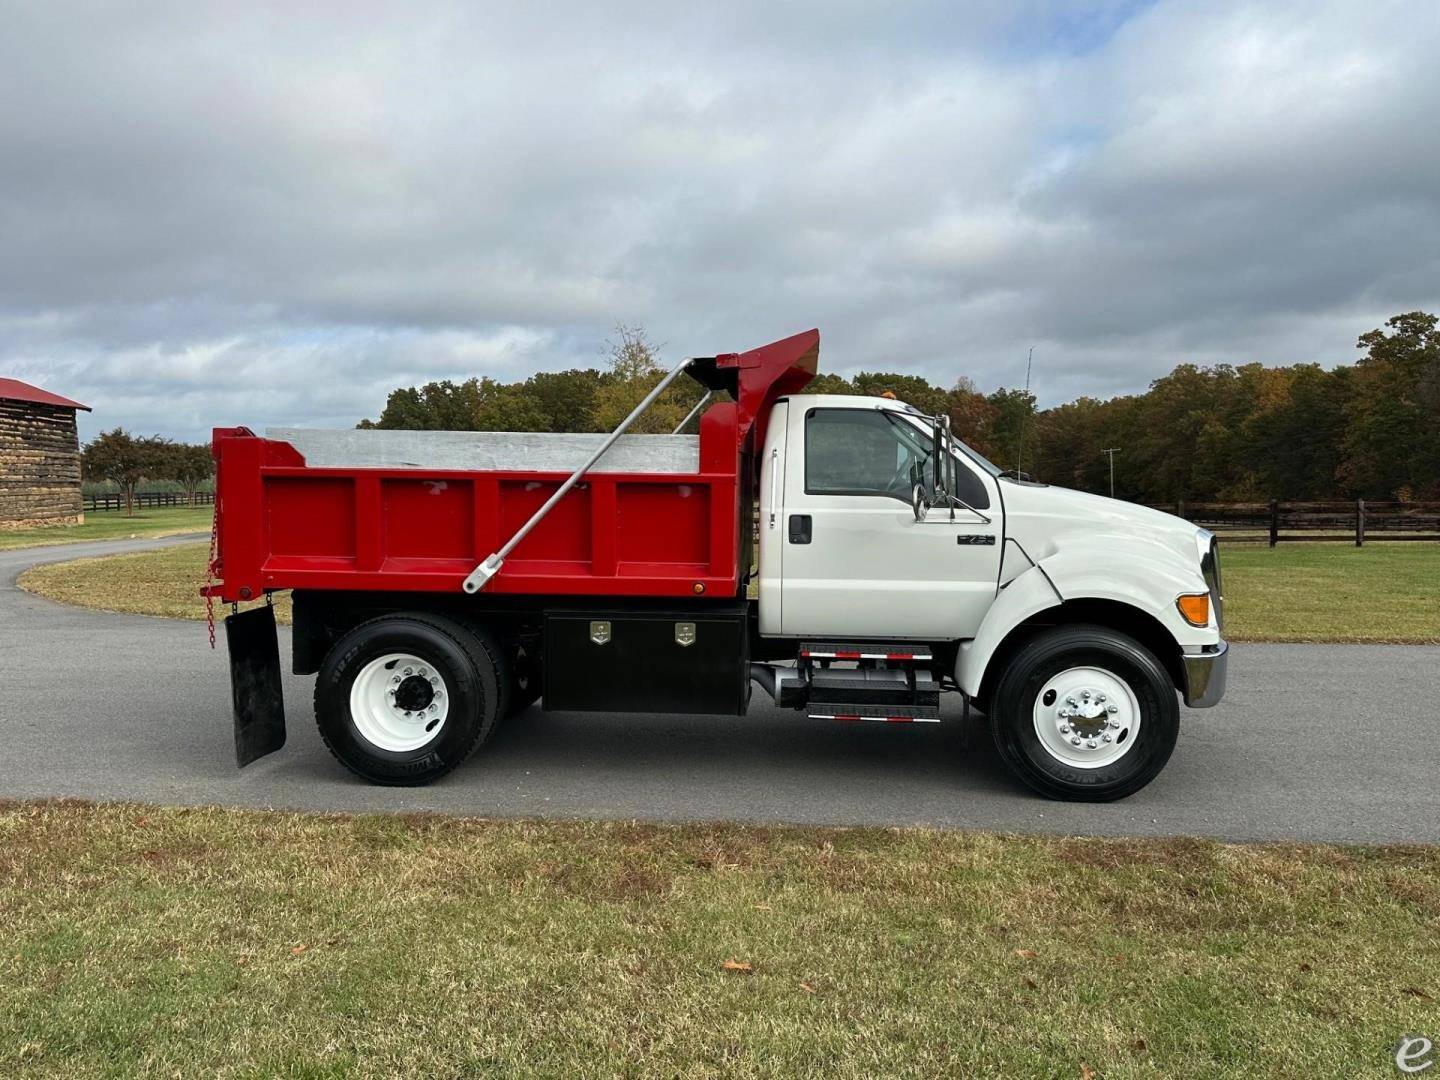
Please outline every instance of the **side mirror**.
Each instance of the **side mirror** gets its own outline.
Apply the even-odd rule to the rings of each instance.
[[[912,508],[916,522],[923,522],[926,518],[932,504],[930,495],[922,483],[915,483],[912,490]]]

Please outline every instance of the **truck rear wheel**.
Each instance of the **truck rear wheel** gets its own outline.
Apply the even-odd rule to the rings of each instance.
[[[1136,640],[1106,627],[1079,625],[1051,629],[1030,640],[1010,659],[992,695],[993,733],[1000,755],[1025,783],[1047,797],[1076,801],[1108,801],[1126,797],[1147,785],[1167,763],[1178,737],[1179,712],[1173,683],[1153,654]]]
[[[357,626],[335,644],[320,667],[315,688],[315,714],[322,739],[341,763],[361,777],[381,785],[420,785],[434,780],[460,765],[491,734],[504,703],[503,673],[495,659],[500,653],[488,635],[441,616],[411,612],[373,620]]]

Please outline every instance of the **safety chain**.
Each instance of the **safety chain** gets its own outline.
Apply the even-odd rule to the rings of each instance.
[[[206,575],[206,617],[209,643],[212,650],[216,649],[216,637],[213,598],[209,588],[214,584],[217,567],[218,502],[217,498],[212,515],[212,525]]]

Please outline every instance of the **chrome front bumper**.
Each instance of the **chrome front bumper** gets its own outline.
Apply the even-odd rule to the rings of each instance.
[[[1207,708],[1216,705],[1222,698],[1226,689],[1228,654],[1228,643],[1222,640],[1214,651],[1182,655],[1182,664],[1184,679],[1183,697],[1186,705],[1192,708]]]

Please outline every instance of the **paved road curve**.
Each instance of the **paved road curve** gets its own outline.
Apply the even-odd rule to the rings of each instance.
[[[910,825],[1107,835],[1199,834],[1227,838],[1440,842],[1440,647],[1246,645],[1233,651],[1229,697],[1217,710],[1184,713],[1179,747],[1161,778],[1129,801],[1099,807],[1038,800],[1012,780],[983,736],[967,748],[955,723],[901,729],[816,722],[758,700],[745,718],[548,714],[535,709],[510,723],[480,755],[432,788],[387,790],[356,781],[326,753],[312,725],[309,678],[286,676],[290,745],[240,773],[234,767],[225,653],[208,649],[202,624],[68,608],[14,588],[16,574],[33,563],[175,543],[173,539],[0,552],[0,797],[67,796],[184,804],[208,803],[334,810],[428,810],[483,815]]]

